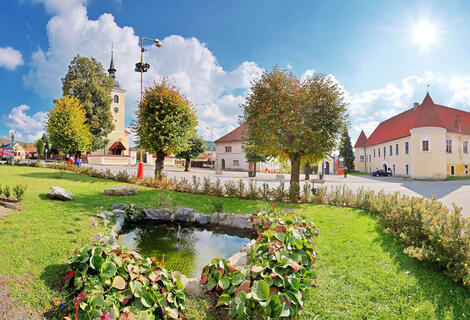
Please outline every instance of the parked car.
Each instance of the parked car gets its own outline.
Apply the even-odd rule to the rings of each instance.
[[[377,169],[373,171],[372,171],[371,175],[374,177],[379,176],[392,176],[392,173],[390,172],[384,171],[386,170]]]

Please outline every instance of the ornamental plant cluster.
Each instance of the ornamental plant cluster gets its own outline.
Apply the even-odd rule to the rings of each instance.
[[[382,192],[366,191],[362,189],[355,192],[345,186],[336,188],[327,193],[326,187],[318,190],[313,200],[315,204],[320,204],[358,208],[370,213],[380,222],[386,232],[393,235],[407,246],[403,252],[412,257],[435,264],[453,280],[461,283],[465,286],[470,286],[470,220],[463,217],[461,213],[461,208],[454,206],[451,210],[434,198],[412,197],[398,193],[392,194],[386,194]]]
[[[127,221],[134,222],[143,220],[146,216],[144,211],[143,210],[138,208],[135,204],[128,203],[123,206],[123,210],[125,211],[125,220]]]
[[[0,195],[4,195],[7,199],[11,197],[12,194],[18,201],[19,201],[23,200],[27,187],[26,185],[16,185],[12,187],[10,185],[6,185],[4,186],[0,185]]]
[[[68,309],[70,319],[84,319],[88,320],[101,319],[121,320],[132,319],[180,319],[182,310],[184,311],[186,302],[180,275],[164,270],[163,261],[147,258],[142,258],[135,253],[118,250],[104,249],[96,247],[85,246],[75,251],[70,261],[64,282],[64,287],[68,288],[71,292],[69,300],[64,303]]]
[[[295,319],[301,314],[305,300],[308,296],[310,290],[315,283],[313,274],[310,267],[315,261],[315,251],[312,237],[319,235],[313,224],[309,224],[295,215],[273,208],[267,212],[261,212],[251,218],[258,235],[256,244],[249,249],[248,254],[249,259],[247,265],[239,267],[233,267],[226,259],[216,258],[203,269],[200,283],[206,287],[207,291],[214,292],[218,297],[217,307],[223,307],[228,308],[228,314],[231,319]]]

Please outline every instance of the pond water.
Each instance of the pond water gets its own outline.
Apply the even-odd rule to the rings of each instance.
[[[122,227],[120,238],[121,244],[141,254],[142,256],[160,259],[165,255],[165,267],[170,270],[178,270],[190,277],[194,277],[198,278],[204,266],[217,257],[228,258],[237,252],[255,236],[253,232],[217,227],[198,227],[190,225],[180,224],[165,224],[148,223],[144,224],[126,224]]]

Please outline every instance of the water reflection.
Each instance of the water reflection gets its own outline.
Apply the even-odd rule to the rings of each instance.
[[[165,267],[171,270],[178,270],[191,277],[199,277],[203,267],[215,257],[227,258],[239,251],[242,246],[246,244],[256,236],[252,233],[238,230],[215,227],[197,227],[181,224],[170,225],[164,224],[126,224],[121,231],[123,241],[123,245],[142,254],[143,256],[161,258],[164,253],[165,257]]]

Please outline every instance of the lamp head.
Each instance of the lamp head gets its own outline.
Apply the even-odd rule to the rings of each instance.
[[[153,40],[154,42],[156,47],[158,47],[158,48],[162,46],[162,44],[160,40],[159,39],[155,39]]]

